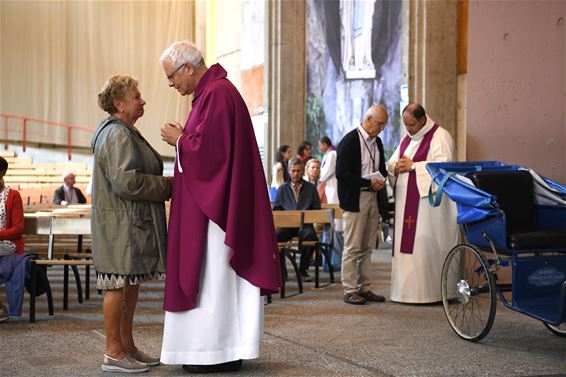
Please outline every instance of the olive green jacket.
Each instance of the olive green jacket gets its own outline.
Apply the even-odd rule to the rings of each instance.
[[[166,238],[166,218],[164,202],[171,197],[171,184],[162,177],[163,163],[160,156],[135,128],[128,125],[113,117],[109,117],[99,125],[91,143],[94,153],[92,185],[92,210],[91,223],[93,258],[96,271],[124,275],[134,275],[158,272],[165,272]]]

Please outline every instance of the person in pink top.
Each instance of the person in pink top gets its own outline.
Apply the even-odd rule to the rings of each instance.
[[[200,51],[189,41],[174,42],[164,51],[160,59],[170,86],[183,96],[193,94],[192,109],[183,128],[177,121],[165,124],[161,131],[162,139],[176,148],[176,155],[168,236],[168,247],[164,304],[166,310],[161,360],[164,364],[183,364],[184,369],[191,372],[235,371],[240,368],[243,359],[258,358],[263,328],[263,301],[259,295],[277,292],[281,282],[278,251],[267,186],[250,116],[246,104],[237,90],[227,78],[227,73],[219,63],[207,68]]]

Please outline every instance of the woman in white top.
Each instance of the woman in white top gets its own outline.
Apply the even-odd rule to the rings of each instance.
[[[279,186],[286,182],[290,178],[287,163],[291,156],[291,149],[289,145],[281,145],[276,152],[276,156],[275,163],[272,168],[272,181],[270,187],[270,195],[272,202],[275,198],[275,195]]]
[[[338,204],[337,178],[335,173],[336,167],[337,152],[330,139],[326,135],[319,140],[318,145],[320,151],[324,153],[321,167],[319,192],[323,192],[327,203],[332,204]],[[334,248],[332,255],[331,262],[335,270],[340,270],[342,257],[343,241],[343,228],[342,219],[335,219]],[[326,264],[323,264],[325,271],[327,268]]]

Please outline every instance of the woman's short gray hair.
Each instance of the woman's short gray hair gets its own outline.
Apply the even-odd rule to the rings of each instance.
[[[189,41],[177,41],[167,48],[163,52],[160,58],[161,65],[166,61],[170,61],[173,66],[177,68],[184,64],[189,63],[196,68],[198,68],[204,65],[204,60],[202,54],[197,47],[197,46]]]

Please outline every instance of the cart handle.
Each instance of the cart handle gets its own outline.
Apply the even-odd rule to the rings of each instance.
[[[455,172],[448,172],[443,169],[440,169],[439,173],[433,177],[433,181],[432,181],[430,186],[428,195],[429,203],[432,207],[438,207],[441,203],[444,184],[451,178],[450,177],[456,174]],[[438,188],[435,195],[432,192],[432,187],[435,182],[436,177],[441,173],[444,173],[444,177],[440,181],[438,184]]]

